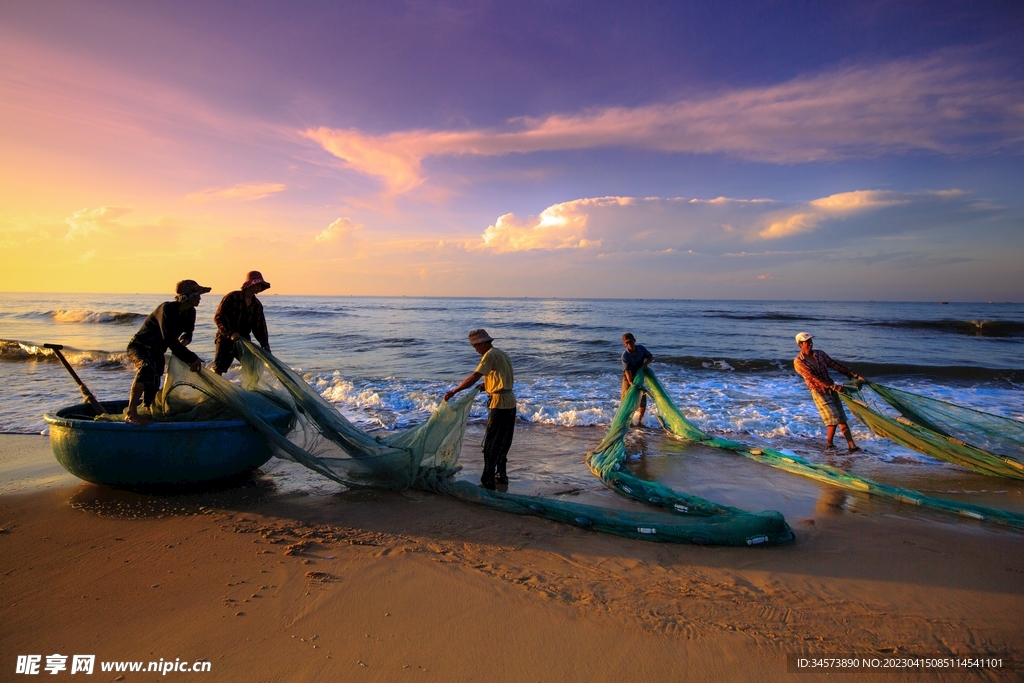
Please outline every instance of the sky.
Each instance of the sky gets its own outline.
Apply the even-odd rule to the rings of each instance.
[[[223,293],[239,287],[247,271],[260,269],[278,294],[856,300],[1021,301],[1024,284],[1024,9],[1020,2],[826,2],[528,2],[148,2],[0,0],[0,291],[172,293],[175,281],[190,277]]]

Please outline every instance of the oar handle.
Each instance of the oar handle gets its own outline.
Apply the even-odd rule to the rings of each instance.
[[[95,396],[80,378],[61,352],[64,346],[57,344],[44,344],[44,348],[51,349],[78,385],[81,392],[86,401],[92,408],[97,415],[102,415],[106,412]]]

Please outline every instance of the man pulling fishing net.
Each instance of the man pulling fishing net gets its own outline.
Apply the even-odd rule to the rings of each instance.
[[[635,337],[632,333],[628,332],[622,335],[622,341],[626,349],[621,358],[623,372],[620,398],[624,399],[627,392],[632,386],[638,372],[647,368],[654,356],[642,345],[636,343]],[[636,426],[641,428],[647,405],[647,393],[641,393],[638,415]]]
[[[216,348],[214,369],[217,374],[223,375],[238,356],[235,342],[241,339],[251,342],[250,335],[254,336],[265,351],[270,351],[269,336],[263,307],[256,295],[270,288],[270,283],[266,282],[259,271],[250,271],[240,289],[224,296],[219,305],[214,317],[217,330],[215,341]]]
[[[507,486],[507,455],[513,440],[516,416],[516,400],[513,390],[514,377],[511,361],[506,353],[492,346],[493,338],[483,329],[476,329],[469,333],[469,342],[482,357],[475,371],[465,378],[458,386],[443,395],[446,402],[460,391],[468,389],[483,377],[483,389],[490,396],[488,418],[484,443],[484,469],[481,479],[481,486],[494,491],[497,485]]]
[[[202,294],[212,291],[210,287],[204,287],[192,280],[184,280],[177,283],[175,300],[160,304],[146,319],[127,347],[127,355],[138,371],[131,387],[125,422],[139,426],[150,424],[150,419],[138,413],[139,402],[150,408],[159,389],[164,370],[164,354],[168,349],[194,372],[200,371],[202,362],[198,356],[186,347],[192,340],[196,319],[196,306],[200,303]]]
[[[801,332],[794,337],[802,352],[794,359],[794,368],[805,380],[811,392],[814,402],[827,429],[827,438],[826,450],[835,450],[833,442],[837,424],[847,442],[850,454],[860,451],[854,442],[838,392],[843,387],[834,383],[829,374],[829,368],[836,370],[851,379],[865,379],[834,360],[822,351],[813,349],[813,336],[806,332]]]

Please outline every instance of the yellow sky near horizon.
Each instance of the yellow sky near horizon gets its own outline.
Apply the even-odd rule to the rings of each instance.
[[[346,123],[346,116],[282,76],[259,91],[225,94],[231,80],[152,55],[140,65],[54,36],[0,26],[0,292],[165,293],[180,279],[192,278],[222,293],[236,288],[248,270],[261,270],[279,294],[487,296],[629,296],[693,298],[801,298],[843,298],[914,299],[1006,298],[1024,289],[1020,261],[1022,208],[1010,181],[992,191],[985,177],[951,171],[962,157],[996,155],[1012,168],[1022,119],[1019,92],[958,53],[944,52],[876,63],[831,65],[759,84],[728,85],[691,96],[626,105],[582,103],[574,110],[526,116],[514,108],[484,126],[461,114],[431,127],[419,123],[368,132]],[[148,28],[161,41],[187,51],[212,45],[187,46],[158,21]],[[243,60],[238,68],[261,85],[262,72]],[[904,162],[909,150],[928,157]],[[935,158],[947,165],[932,176]]]

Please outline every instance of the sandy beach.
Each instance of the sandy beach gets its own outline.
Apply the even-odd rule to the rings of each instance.
[[[228,490],[173,496],[151,496],[94,486],[61,473],[45,437],[5,435],[0,440],[5,480],[0,510],[0,650],[4,653],[0,680],[25,680],[15,673],[17,655],[96,654],[96,680],[152,680],[159,674],[100,672],[100,661],[210,661],[202,681],[424,680],[441,681],[824,680],[828,674],[788,672],[786,656],[794,653],[898,658],[939,653],[969,655],[996,653],[1020,660],[1024,633],[1024,536],[1017,532],[954,519],[904,517],[886,512],[865,514],[819,504],[813,516],[791,520],[797,542],[775,548],[722,548],[658,544],[611,537],[538,519],[510,516],[427,493],[350,491],[323,497],[281,492],[263,478]],[[878,680],[1013,680],[1020,672],[963,672],[877,671],[864,675]]]

